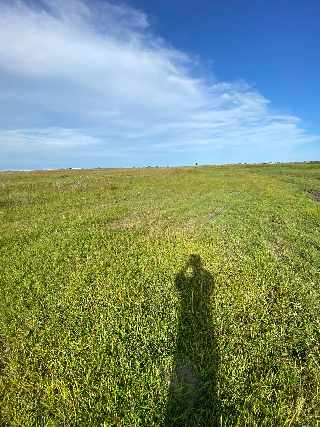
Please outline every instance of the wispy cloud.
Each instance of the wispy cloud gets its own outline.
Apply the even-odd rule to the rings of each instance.
[[[79,146],[77,162],[85,165],[88,157],[107,165],[108,159],[121,157],[124,163],[160,162],[172,154],[173,163],[184,163],[197,156],[206,161],[216,161],[218,152],[236,150],[266,152],[265,160],[285,159],[298,146],[320,140],[318,136],[307,133],[298,117],[276,113],[267,99],[256,90],[243,82],[229,83],[196,76],[194,60],[188,54],[178,51],[153,34],[145,14],[128,6],[99,1],[61,0],[43,0],[36,5],[29,1],[0,1],[0,89],[2,101],[0,105],[0,148],[5,154],[0,162],[0,168],[10,164],[10,155],[18,165],[21,153],[34,164],[36,152],[41,153],[41,161],[49,165],[56,147],[55,161],[68,161],[71,147]]]

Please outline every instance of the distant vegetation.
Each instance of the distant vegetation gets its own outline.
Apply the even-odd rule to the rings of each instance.
[[[72,426],[167,426],[216,425],[313,426],[320,422],[320,199],[320,164],[306,164],[173,168],[73,170],[0,174],[0,426]]]

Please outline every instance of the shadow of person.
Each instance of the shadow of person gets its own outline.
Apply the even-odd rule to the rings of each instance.
[[[218,364],[218,355],[215,343],[211,304],[214,285],[213,276],[203,268],[200,256],[193,254],[189,258],[185,266],[176,276],[175,283],[180,295],[180,307],[178,333],[177,339],[173,372],[171,377],[164,426],[214,426],[218,424],[218,404],[216,394],[216,375]]]

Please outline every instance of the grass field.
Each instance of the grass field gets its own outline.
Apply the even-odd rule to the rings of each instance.
[[[320,164],[290,164],[280,165],[169,168],[73,170],[0,174],[0,426],[186,426],[209,425],[320,426],[320,207],[315,191],[320,191]]]

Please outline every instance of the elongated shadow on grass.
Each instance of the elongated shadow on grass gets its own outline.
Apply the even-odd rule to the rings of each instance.
[[[218,354],[215,342],[211,303],[214,289],[214,277],[204,269],[200,256],[192,254],[183,268],[177,275],[175,281],[180,297],[180,309],[177,341],[175,354],[174,367],[171,377],[164,426],[214,426],[218,424],[218,404],[216,390],[216,374],[218,366]]]

